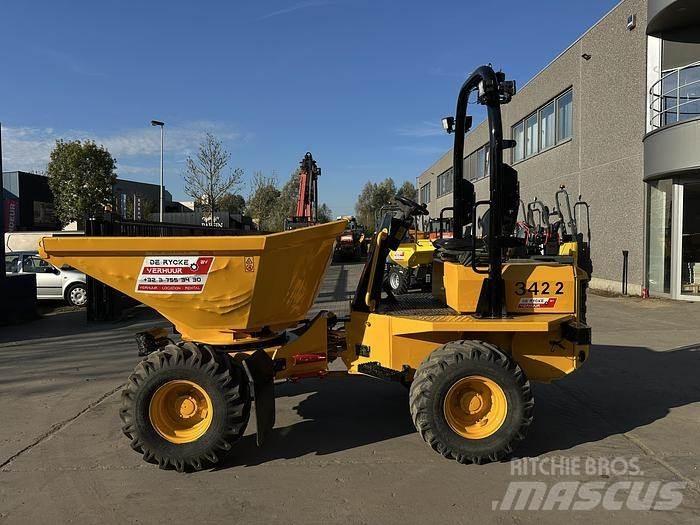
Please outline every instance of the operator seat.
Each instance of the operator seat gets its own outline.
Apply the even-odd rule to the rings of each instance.
[[[464,206],[459,210],[453,209],[453,214],[460,213],[462,219],[461,223],[466,226],[462,238],[447,238],[436,239],[433,243],[436,249],[435,257],[444,261],[459,262],[462,264],[470,264],[474,240],[471,234],[471,224],[475,200],[475,192],[473,183],[463,179],[462,182],[463,187],[462,191],[462,195]]]

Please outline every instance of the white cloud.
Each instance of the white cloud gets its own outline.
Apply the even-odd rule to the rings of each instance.
[[[2,131],[3,145],[3,167],[5,171],[14,170],[24,170],[28,171],[45,170],[51,152],[57,139],[72,140],[91,140],[106,147],[118,162],[119,173],[136,174],[147,173],[149,169],[121,162],[122,159],[126,159],[157,155],[160,150],[160,135],[157,129],[146,126],[112,134],[102,135],[80,130],[68,130],[60,132],[52,128],[26,127],[3,127]],[[195,151],[205,132],[210,131],[225,143],[237,142],[247,140],[251,135],[235,131],[220,123],[204,121],[165,127],[165,150],[168,157],[183,157]]]
[[[421,138],[442,135],[445,133],[440,122],[424,121],[419,124],[397,128],[397,133],[402,136]]]
[[[393,147],[394,150],[411,154],[420,155],[426,155],[430,156],[441,155],[447,152],[449,148],[448,146],[440,146],[418,145],[401,145]]]
[[[311,0],[309,1],[301,2],[286,8],[285,8],[268,13],[260,17],[259,20],[262,20],[285,14],[304,9],[314,7],[319,7],[335,3],[334,1],[328,0]]]

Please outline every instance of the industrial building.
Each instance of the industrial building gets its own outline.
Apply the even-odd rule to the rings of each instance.
[[[3,172],[5,206],[4,231],[42,231],[61,230],[61,225],[55,216],[54,199],[47,176],[21,171]],[[151,213],[158,210],[160,191],[160,185],[126,180],[117,178],[113,187],[116,212],[123,217],[131,219],[144,219]],[[182,205],[173,201],[170,192],[163,190],[165,211],[178,212],[183,210]]]
[[[518,143],[505,157],[518,171],[522,200],[527,203],[536,197],[553,207],[555,191],[564,184],[575,200],[580,194],[591,206],[593,288],[621,292],[623,251],[629,254],[628,293],[700,301],[700,182],[700,3],[695,0],[623,0],[529,81],[519,86],[519,92],[503,110],[505,135]],[[431,217],[438,217],[442,209],[452,205],[452,153],[450,149],[416,179],[421,201],[427,203]],[[487,155],[488,128],[483,122],[466,135],[465,175],[474,183],[478,199],[488,198]]]

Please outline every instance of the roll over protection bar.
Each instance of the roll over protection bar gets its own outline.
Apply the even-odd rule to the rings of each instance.
[[[463,171],[464,145],[467,121],[466,115],[469,95],[478,88],[478,102],[487,106],[489,133],[489,166],[490,188],[488,201],[479,201],[490,206],[487,243],[489,266],[488,273],[489,277],[484,282],[485,289],[481,289],[486,303],[481,315],[490,318],[499,318],[505,316],[504,288],[502,275],[503,221],[504,208],[503,201],[503,149],[515,146],[513,141],[503,139],[501,105],[509,102],[515,93],[515,81],[506,81],[504,73],[497,73],[487,64],[476,69],[463,84],[458,95],[455,119],[453,158],[454,188],[453,237],[457,239],[463,238],[464,219]]]

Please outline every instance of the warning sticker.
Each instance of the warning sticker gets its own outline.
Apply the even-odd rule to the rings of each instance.
[[[145,257],[136,284],[136,292],[145,293],[164,293],[197,294],[203,292],[214,257],[208,256],[169,256],[151,256]]]
[[[556,304],[557,299],[553,297],[548,298],[544,297],[524,297],[520,299],[518,306],[520,308],[554,308]]]
[[[247,272],[254,272],[255,267],[254,263],[254,259],[251,257],[245,257],[244,260],[244,271]]]

